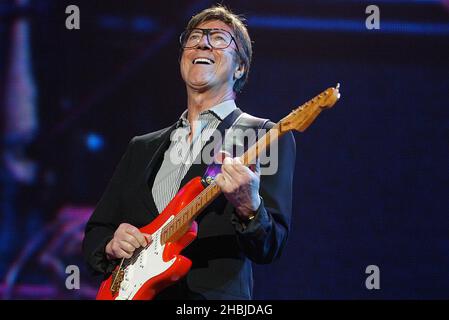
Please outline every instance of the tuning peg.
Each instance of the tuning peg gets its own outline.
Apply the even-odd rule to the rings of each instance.
[[[336,87],[337,93],[338,91],[337,98],[338,99],[339,99],[341,95],[339,91],[340,85],[340,83],[337,83]]]

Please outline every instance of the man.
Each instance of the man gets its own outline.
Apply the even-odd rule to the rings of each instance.
[[[222,130],[230,127],[241,112],[235,105],[236,92],[240,91],[248,76],[252,53],[251,41],[246,28],[241,19],[222,6],[216,6],[203,11],[192,18],[180,39],[182,48],[180,64],[181,74],[187,89],[187,109],[176,123],[168,128],[132,139],[109,184],[86,227],[83,251],[89,266],[97,273],[108,275],[122,258],[130,258],[136,249],[147,244],[148,235],[141,233],[138,228],[147,225],[162,211],[180,188],[193,177],[203,175],[207,167],[204,163],[178,162],[172,160],[177,153],[183,160],[189,157],[195,159],[199,156],[194,150],[203,149],[206,145],[208,129]],[[199,236],[181,253],[194,263],[186,277],[161,292],[156,298],[163,299],[251,299],[253,284],[251,261],[258,263],[269,263],[279,257],[287,239],[290,222],[292,198],[292,184],[295,156],[295,142],[290,133],[279,140],[278,170],[275,174],[261,177],[258,169],[252,170],[245,166],[236,158],[225,157],[220,173],[215,178],[223,193],[197,219]],[[249,116],[249,126],[255,129],[262,127],[270,128],[274,125]],[[182,142],[191,147],[183,151]]]

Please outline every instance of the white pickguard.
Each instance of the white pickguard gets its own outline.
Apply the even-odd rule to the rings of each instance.
[[[165,245],[161,245],[161,234],[162,228],[172,220],[175,216],[171,216],[152,236],[152,243],[137,254],[136,261],[125,268],[125,275],[120,287],[119,294],[115,300],[127,300],[132,299],[137,292],[143,285],[147,281],[165,271],[172,266],[176,259],[175,257],[172,260],[165,262],[162,257],[164,251]]]

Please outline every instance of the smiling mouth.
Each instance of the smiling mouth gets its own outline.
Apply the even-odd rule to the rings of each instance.
[[[192,64],[203,64],[210,65],[214,64],[214,61],[210,59],[206,58],[197,58],[192,61]]]

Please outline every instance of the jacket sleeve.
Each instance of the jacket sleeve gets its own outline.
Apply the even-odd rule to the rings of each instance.
[[[130,164],[132,156],[133,148],[135,139],[132,139],[129,144],[125,153],[118,164],[108,185],[93,213],[86,225],[85,230],[85,235],[83,241],[83,255],[91,272],[96,275],[105,274],[112,272],[116,265],[116,261],[111,261],[106,258],[105,247],[112,238],[115,231],[121,222],[122,218],[120,201],[123,187]]]
[[[287,241],[290,225],[292,206],[292,192],[296,153],[296,146],[293,134],[289,132],[279,139],[278,144],[278,162],[277,171],[272,175],[262,175],[261,177],[259,193],[261,197],[261,203],[253,219],[246,223],[241,221],[234,210],[230,220],[235,227],[238,244],[247,257],[256,263],[264,264],[272,262],[279,257]]]

